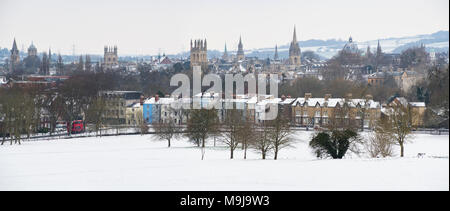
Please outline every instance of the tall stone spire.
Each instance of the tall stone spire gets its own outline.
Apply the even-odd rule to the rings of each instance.
[[[278,60],[279,58],[278,54],[277,45],[275,47],[275,51],[274,60]]]
[[[294,70],[299,68],[301,64],[301,60],[300,59],[301,55],[301,51],[297,41],[296,28],[294,24],[294,28],[293,39],[290,45],[289,52],[289,64],[291,65],[291,69],[293,69]]]
[[[10,66],[9,68],[12,73],[16,68],[16,66],[20,63],[20,59],[19,50],[18,50],[15,38],[14,37],[13,45],[11,50],[10,61]]]
[[[377,56],[380,56],[382,52],[381,45],[380,46],[380,42],[378,39],[377,52]]]
[[[244,53],[242,41],[241,37],[240,35],[239,41],[237,55],[237,59],[240,60],[244,60]]]
[[[14,39],[12,49],[12,51],[18,51],[18,50],[15,38]]]
[[[293,39],[293,43],[297,43],[297,38],[296,31],[296,27],[294,24],[294,28]]]
[[[52,53],[51,52],[51,48],[49,48],[48,57],[49,63],[51,63],[51,59]]]
[[[224,53],[222,57],[223,60],[228,60],[228,56],[226,43],[225,42]]]

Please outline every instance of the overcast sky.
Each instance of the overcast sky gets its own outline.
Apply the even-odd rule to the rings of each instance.
[[[269,47],[286,44],[292,39],[293,26],[296,25],[298,40],[340,38],[347,39],[350,35],[356,40],[362,41],[383,38],[433,33],[437,31],[449,29],[449,0],[443,0],[282,0],[119,0],[74,0],[70,1],[52,0],[0,0],[0,46],[10,48],[15,36],[19,49],[28,47],[33,40],[40,52],[51,47],[53,52],[72,54],[72,45],[76,46],[76,54],[102,54],[104,45],[118,45],[119,54],[157,54],[158,52],[170,54],[188,50],[190,38],[207,38],[209,49],[223,50],[225,41],[229,50],[235,50],[240,34],[246,49]]]

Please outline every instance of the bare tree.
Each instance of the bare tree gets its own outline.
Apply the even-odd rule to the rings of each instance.
[[[168,147],[171,147],[171,140],[177,137],[178,137],[179,133],[180,133],[179,128],[176,124],[173,119],[170,118],[163,122],[155,124],[154,123],[154,128],[156,133],[156,137],[161,140],[166,140],[168,144]]]
[[[101,129],[103,127],[103,123],[104,115],[106,111],[106,103],[102,96],[97,96],[92,100],[90,105],[87,110],[86,115],[86,122],[88,122],[92,124],[94,124],[96,133],[96,135],[98,135],[100,131],[100,136],[102,136]]]
[[[251,147],[257,151],[262,157],[262,159],[266,159],[267,156],[270,151],[272,150],[273,146],[271,142],[269,129],[264,124],[263,126],[259,128],[255,141],[251,143]]]
[[[205,109],[196,109],[191,111],[188,118],[186,132],[186,136],[195,142],[201,148],[202,156],[202,160],[204,159],[205,151],[205,145],[207,138],[217,133],[218,121],[217,111],[214,109]]]
[[[400,103],[392,103],[386,111],[386,116],[381,117],[380,123],[378,129],[377,127],[378,132],[383,134],[389,137],[397,143],[400,147],[400,156],[404,158],[404,146],[412,136],[412,128],[411,120],[415,114],[411,110],[408,105],[404,105]]]
[[[239,143],[239,133],[244,122],[243,117],[242,111],[240,110],[235,109],[231,109],[226,111],[225,122],[225,131],[223,134],[222,142],[227,145],[230,150],[230,159],[233,159],[234,155],[234,151],[237,147]]]
[[[241,144],[244,151],[244,159],[248,158],[247,157],[247,151],[249,147],[250,146],[251,146],[256,139],[256,134],[257,136],[256,129],[254,122],[249,119],[246,119],[242,126],[243,127],[240,127],[237,136],[238,134],[238,140]]]
[[[269,124],[269,128],[270,138],[274,153],[274,160],[277,160],[278,156],[280,150],[287,147],[291,147],[294,140],[290,138],[291,132],[290,128],[289,121],[284,115],[279,114],[276,119],[273,120],[268,123]]]
[[[377,129],[375,129],[375,131],[370,134],[369,135],[368,140],[365,144],[366,149],[371,157],[376,158],[381,156],[382,157],[387,157],[392,156],[394,155],[393,148],[394,143],[387,134],[382,132]]]

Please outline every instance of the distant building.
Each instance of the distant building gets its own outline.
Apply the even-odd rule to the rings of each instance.
[[[222,57],[222,58],[224,61],[228,61],[229,57],[228,59],[228,54],[226,44],[225,42],[224,53]]]
[[[238,46],[237,57],[237,61],[243,61],[245,58],[243,47],[242,41],[240,36]]]
[[[297,98],[292,104],[292,115],[294,124],[298,126],[309,127],[325,127],[331,122],[329,120],[343,118],[339,116],[345,115],[344,118],[347,121],[352,121],[361,128],[373,128],[375,125],[375,121],[380,117],[381,111],[381,106],[379,102],[373,101],[372,96],[367,95],[365,99],[356,99],[352,98],[351,93],[344,98],[332,98],[331,94],[327,94],[322,98],[313,98],[311,93],[306,93],[304,98]],[[340,113],[342,109],[340,108],[349,108],[347,113],[344,114]]]
[[[296,28],[294,27],[293,39],[290,45],[289,52],[289,60],[288,64],[290,65],[290,70],[295,69],[293,70],[300,68],[301,64],[301,50],[298,44],[296,33]]]
[[[37,48],[34,46],[33,41],[28,49],[28,56],[30,57],[37,56]]]
[[[346,53],[355,54],[359,52],[357,44],[354,42],[353,41],[352,37],[350,36],[349,40],[344,46],[342,51]]]
[[[397,97],[387,104],[387,105],[383,110],[385,115],[389,116],[390,114],[388,110],[394,106],[396,106],[400,105],[408,108],[409,111],[411,111],[411,117],[410,122],[412,126],[416,128],[418,127],[422,127],[424,124],[424,115],[426,110],[426,106],[424,102],[408,102],[407,98],[401,97]]]
[[[19,64],[20,62],[20,58],[19,51],[17,47],[16,40],[14,39],[13,45],[11,50],[10,61],[10,72],[13,72]]]
[[[26,58],[23,61],[25,68],[25,72],[29,74],[35,74],[39,73],[40,69],[42,69],[41,59],[38,57],[37,50],[36,46],[32,42],[28,49],[28,54]]]
[[[106,106],[103,118],[106,124],[115,125],[127,124],[127,108],[131,105],[141,102],[141,98],[142,92],[136,91],[105,91],[98,93],[105,101]]]
[[[203,42],[203,40],[194,40],[194,43],[191,39],[190,48],[190,62],[191,68],[194,66],[199,66],[206,67],[208,63],[207,54],[207,43],[206,38]]]
[[[118,66],[118,55],[117,46],[111,47],[105,46],[104,49],[104,59],[103,63],[104,67],[110,69],[114,67]]]
[[[143,119],[143,109],[142,102],[138,103],[134,103],[130,105],[127,106],[126,111],[126,124],[129,126],[139,126],[144,122]]]

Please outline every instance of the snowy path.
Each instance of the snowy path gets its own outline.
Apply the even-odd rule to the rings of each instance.
[[[449,136],[415,135],[414,142],[406,145],[406,158],[371,159],[354,157],[341,160],[316,160],[307,145],[311,132],[297,132],[295,137],[298,141],[296,148],[284,149],[280,155],[280,160],[260,160],[258,155],[251,150],[248,160],[242,160],[243,152],[238,150],[234,160],[229,160],[229,151],[222,147],[208,147],[205,160],[201,161],[200,150],[184,140],[173,141],[173,148],[166,148],[166,142],[153,140],[151,135],[141,136],[129,136],[26,142],[22,145],[0,146],[0,190],[449,190]],[[426,153],[426,158],[415,158],[418,152]]]

